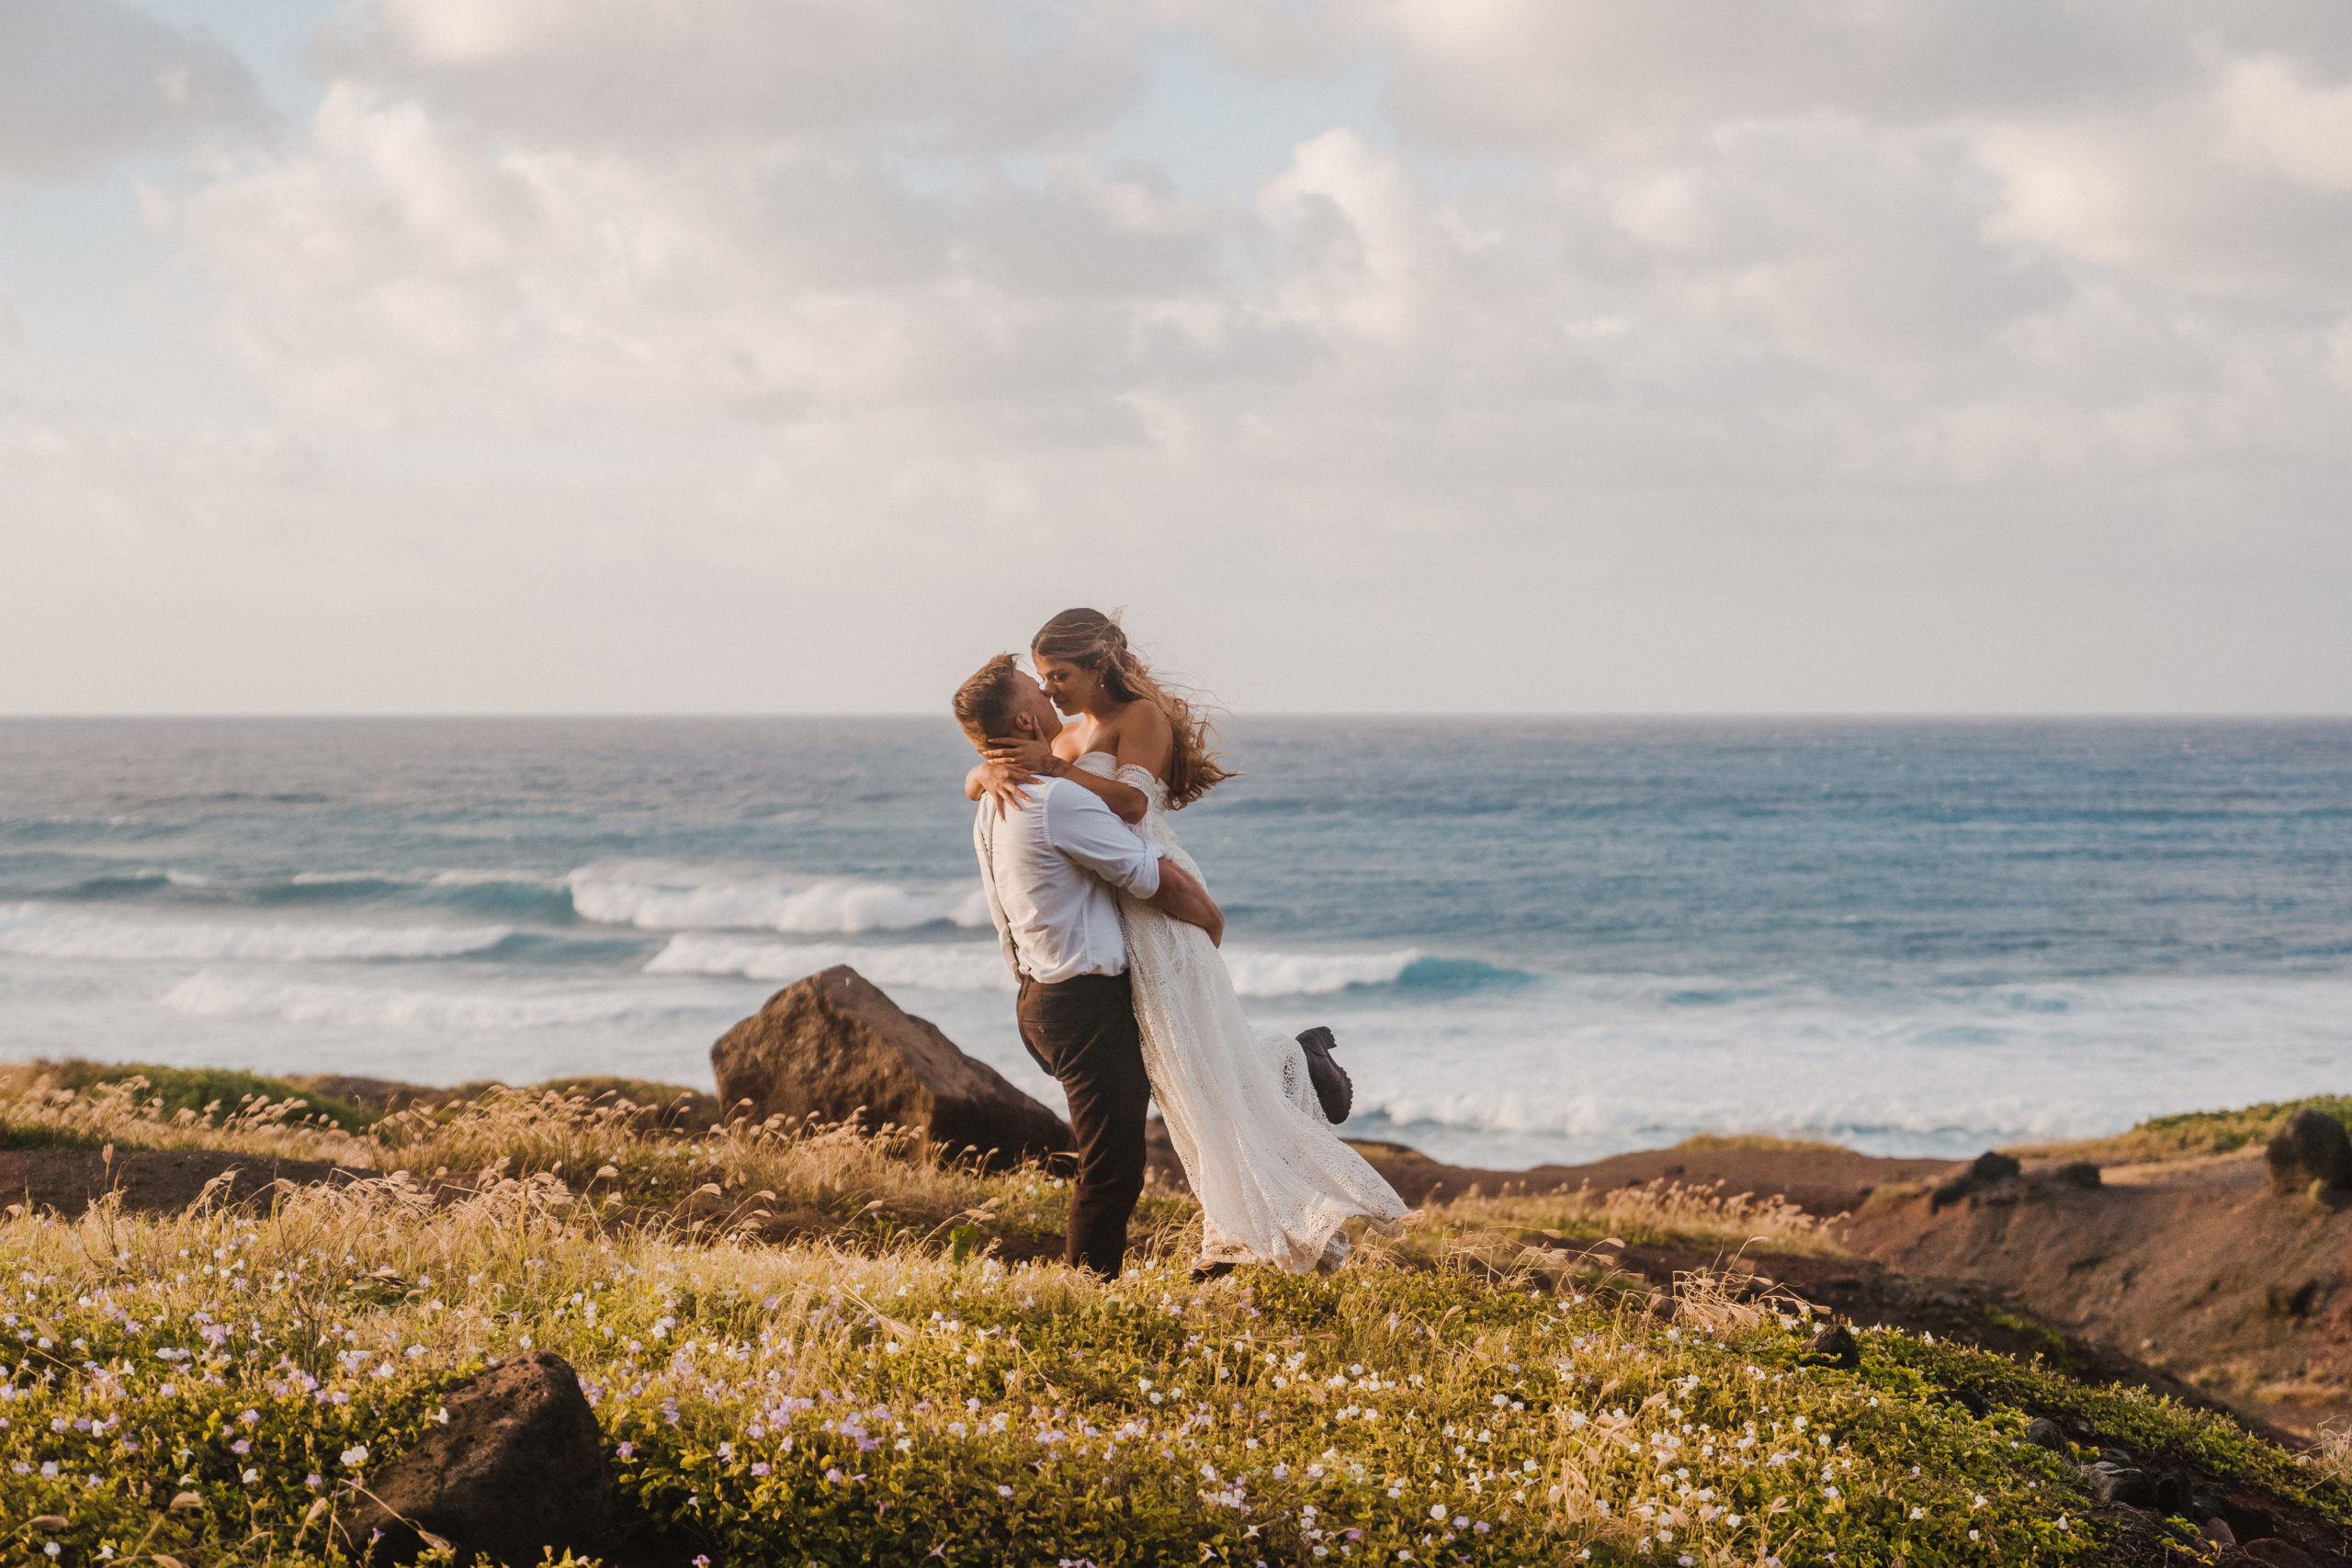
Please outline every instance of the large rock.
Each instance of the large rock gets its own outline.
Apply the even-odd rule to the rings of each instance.
[[[716,1042],[710,1054],[721,1101],[731,1113],[748,1100],[756,1114],[895,1124],[918,1130],[950,1154],[977,1152],[998,1163],[1069,1151],[1073,1145],[1068,1126],[1051,1111],[1018,1089],[989,1066],[968,1057],[929,1021],[909,1015],[851,967],[832,967],[786,987]]]
[[[430,1545],[423,1531],[456,1545],[461,1563],[481,1552],[512,1568],[540,1563],[546,1549],[588,1553],[603,1549],[611,1519],[611,1481],[601,1431],[571,1366],[557,1356],[540,1351],[494,1369],[451,1392],[444,1402],[448,1418],[397,1460],[364,1478],[356,1510],[339,1511],[338,1527],[347,1549],[374,1563],[412,1562]]]
[[[2282,1192],[2305,1192],[2316,1182],[2337,1193],[2352,1189],[2352,1143],[2340,1122],[2323,1112],[2308,1108],[2296,1111],[2267,1145],[2267,1156],[2274,1186]]]

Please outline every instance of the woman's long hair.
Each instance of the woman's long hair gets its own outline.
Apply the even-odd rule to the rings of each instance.
[[[1209,749],[1210,726],[1184,695],[1161,684],[1130,647],[1117,620],[1092,609],[1076,608],[1057,615],[1032,638],[1032,658],[1052,657],[1093,671],[1112,696],[1121,701],[1148,700],[1167,716],[1175,739],[1167,785],[1167,808],[1175,810],[1196,800],[1221,781],[1235,776]]]

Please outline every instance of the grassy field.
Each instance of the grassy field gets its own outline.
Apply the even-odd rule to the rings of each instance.
[[[569,1359],[593,1397],[628,1504],[691,1536],[713,1563],[2051,1563],[2112,1560],[2072,1461],[2020,1441],[2029,1411],[2062,1411],[2352,1521],[2352,1495],[2322,1471],[2215,1418],[1970,1350],[1870,1331],[1854,1371],[1815,1364],[1809,1318],[1734,1300],[1703,1275],[1683,1280],[1670,1321],[1573,1253],[1519,1246],[1528,1234],[1825,1248],[1805,1215],[1681,1190],[1456,1201],[1391,1239],[1369,1238],[1335,1279],[1250,1272],[1195,1289],[1182,1269],[1198,1241],[1190,1201],[1162,1191],[1146,1199],[1140,1266],[1108,1284],[1047,1262],[1005,1263],[1010,1242],[1057,1234],[1068,1190],[1040,1168],[989,1174],[938,1164],[904,1136],[773,1125],[664,1133],[616,1100],[506,1093],[349,1128],[273,1096],[205,1112],[132,1089],[44,1085],[25,1077],[0,1094],[0,1126],[13,1142],[70,1139],[327,1158],[374,1174],[281,1191],[265,1211],[133,1214],[110,1200],[76,1217],[11,1211],[0,1222],[0,1562],[303,1564],[334,1562],[326,1529],[351,1481],[414,1441],[455,1380],[532,1348]],[[1976,1417],[1945,1392],[1965,1386],[1993,1402]],[[797,1216],[789,1244],[765,1239],[780,1216]]]

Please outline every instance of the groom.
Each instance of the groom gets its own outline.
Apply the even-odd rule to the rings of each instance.
[[[1142,1190],[1146,1163],[1146,1117],[1150,1090],[1141,1055],[1115,888],[1154,904],[1170,916],[1221,935],[1224,917],[1198,881],[1143,841],[1093,793],[1064,779],[1044,776],[1021,786],[1031,806],[1007,814],[986,794],[979,799],[973,834],[989,908],[1019,989],[1016,1019],[1027,1052],[1066,1089],[1079,1166],[1065,1242],[1067,1259],[1108,1279],[1121,1272],[1129,1218]],[[1050,741],[1062,730],[1061,719],[1038,682],[1018,670],[1012,655],[999,655],[964,683],[952,704],[958,723],[977,749],[1007,736]]]

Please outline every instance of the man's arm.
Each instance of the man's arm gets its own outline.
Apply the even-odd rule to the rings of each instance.
[[[1206,931],[1214,946],[1220,945],[1225,921],[1221,909],[1209,896],[1202,883],[1172,860],[1162,856],[1159,864],[1159,883],[1158,891],[1148,901],[1173,919],[1202,927]]]
[[[1199,881],[1172,860],[1161,856],[1116,818],[1105,803],[1090,794],[1057,791],[1046,798],[1047,840],[1080,865],[1140,900],[1153,904],[1173,918],[1200,926],[1210,933],[1213,943],[1221,942],[1224,916]]]

